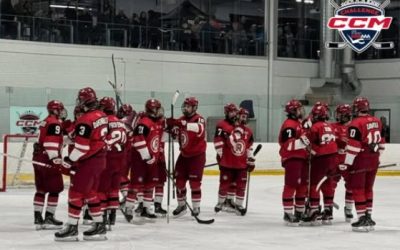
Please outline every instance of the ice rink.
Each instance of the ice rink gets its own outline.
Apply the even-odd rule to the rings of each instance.
[[[247,216],[241,217],[224,212],[216,214],[212,211],[217,200],[218,180],[217,176],[205,176],[203,183],[203,197],[201,218],[215,218],[215,223],[210,225],[200,225],[188,215],[178,219],[172,219],[168,225],[165,219],[158,219],[156,223],[150,223],[140,226],[126,223],[121,214],[118,214],[117,225],[107,235],[110,240],[103,242],[88,242],[82,240],[82,232],[86,230],[86,226],[80,226],[80,242],[54,242],[53,237],[54,231],[35,231],[33,225],[33,207],[32,202],[34,189],[11,189],[4,193],[0,193],[1,204],[0,209],[0,249],[8,250],[17,249],[35,250],[58,249],[91,250],[110,249],[169,249],[173,250],[184,249],[230,249],[294,249],[298,250],[327,249],[353,250],[400,249],[400,218],[399,214],[400,202],[399,192],[400,186],[400,177],[378,177],[375,189],[375,204],[373,217],[377,223],[376,231],[367,233],[358,233],[352,232],[349,224],[344,221],[343,211],[344,199],[343,183],[340,183],[335,200],[340,206],[340,210],[334,210],[334,222],[333,226],[309,227],[287,227],[283,225],[282,215],[281,196],[283,176],[252,176],[250,187],[250,200]],[[57,217],[63,220],[67,219],[66,192],[63,193],[57,213]],[[171,203],[171,211],[177,205],[174,199]],[[165,198],[163,206],[167,207]]]

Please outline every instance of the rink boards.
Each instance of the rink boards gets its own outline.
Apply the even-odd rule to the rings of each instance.
[[[279,145],[276,143],[260,143],[264,146],[256,158],[256,169],[253,174],[256,175],[282,175],[284,170],[282,169],[279,154]],[[11,159],[7,159],[7,185],[10,185],[12,181],[17,182],[30,184],[33,183],[33,170],[32,165],[28,162],[22,162],[20,168],[18,179],[14,179],[15,173],[17,172],[18,160]],[[400,162],[400,144],[387,144],[386,149],[381,158],[381,165]],[[208,143],[206,155],[207,160],[206,164],[211,164],[216,162],[215,156],[216,154],[212,143]],[[381,175],[393,175],[400,176],[400,166],[383,169],[377,174]],[[19,156],[21,149],[21,143],[9,143],[9,154],[11,154]],[[219,173],[217,165],[205,169],[205,175],[218,175]],[[30,142],[27,146],[26,152],[24,158],[31,159],[32,150],[32,146]],[[177,158],[179,151],[178,144],[175,142],[175,158]],[[3,161],[1,161],[1,173],[3,173]],[[168,153],[168,148],[164,151]],[[258,145],[259,143],[254,144]],[[2,142],[0,146],[2,146]]]

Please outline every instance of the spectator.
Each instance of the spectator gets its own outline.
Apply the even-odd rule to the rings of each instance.
[[[140,46],[141,38],[140,36],[141,34],[140,27],[140,20],[138,15],[136,14],[138,13],[133,13],[132,16],[130,23],[131,24],[130,31],[130,46],[135,48]]]
[[[229,38],[231,39],[232,47],[232,54],[244,54],[245,52],[246,45],[247,41],[247,36],[242,26],[239,22],[235,21],[232,24],[232,29],[229,33]]]
[[[11,0],[1,0],[0,3],[0,8],[2,21],[0,29],[0,34],[2,34],[2,38],[11,39],[16,39],[17,37],[17,30],[16,13],[14,8],[11,2]]]
[[[264,35],[264,31],[262,26],[260,27],[257,26],[257,24],[253,24],[250,26],[250,30],[248,35],[249,41],[249,55],[263,55],[263,49]]]
[[[187,18],[183,18],[181,28],[182,28],[181,33],[181,38],[182,50],[185,51],[190,51],[191,49],[191,42],[192,32],[191,27],[189,23]]]
[[[218,41],[220,34],[221,27],[219,23],[216,21],[215,16],[211,16],[206,24],[204,24],[201,30],[201,34],[202,48],[203,51],[209,53],[217,52],[218,48]]]
[[[198,17],[196,17],[192,26],[191,27],[191,35],[192,33],[191,40],[191,50],[194,51],[199,51],[200,45],[200,32],[202,28],[202,24],[200,22],[200,18]]]
[[[148,46],[148,22],[147,13],[143,11],[140,14],[139,19],[140,29],[142,41],[141,39],[139,47],[142,47],[147,48]]]
[[[148,37],[149,41],[148,47],[153,49],[157,49],[160,48],[161,38],[161,34],[159,29],[161,26],[160,20],[156,13],[152,10],[149,10],[148,13]]]
[[[123,10],[119,10],[117,15],[115,16],[114,21],[115,24],[113,25],[114,29],[112,33],[113,42],[114,40],[114,45],[119,46],[126,46],[125,42],[126,41],[124,40],[128,38],[124,36],[126,35],[128,30],[129,20],[128,18],[125,14]]]
[[[91,35],[93,30],[93,26],[92,17],[88,10],[84,9],[78,16],[79,23],[78,24],[78,33],[77,42],[83,44],[91,44]]]

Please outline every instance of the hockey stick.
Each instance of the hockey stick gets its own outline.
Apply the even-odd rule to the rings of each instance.
[[[115,96],[117,107],[118,110],[119,108],[123,103],[122,101],[117,87],[118,87],[117,80],[117,76],[116,67],[115,63],[114,54],[112,54],[112,62],[113,68],[114,80],[114,84],[112,81],[108,80],[108,82],[111,86],[113,89],[115,93]]]
[[[258,144],[254,152],[254,156],[261,150],[262,146],[260,143],[259,146]],[[219,164],[217,163],[210,163],[212,164],[208,164],[204,166],[204,168],[213,167],[211,166],[216,166]]]
[[[191,213],[191,214],[196,220],[199,224],[211,224],[215,222],[215,219],[211,219],[205,220],[199,218],[198,215],[194,215],[194,212],[192,208],[189,204],[185,198],[184,200],[186,205],[189,209]],[[175,181],[172,176],[168,175],[170,174],[168,173],[167,172],[168,182],[169,180],[176,189],[176,185]],[[169,214],[166,215],[169,216]]]
[[[170,183],[171,175],[170,177],[171,171],[171,163],[173,169],[172,173],[174,177],[175,174],[174,159],[174,147],[172,138],[170,132],[168,135],[168,170],[167,168],[168,174],[167,195],[167,223],[169,223],[169,219],[170,201]],[[175,117],[174,116],[174,106],[179,96],[179,90],[177,90],[173,96],[172,98],[171,105],[171,118]],[[173,185],[173,191],[172,189],[173,195],[173,200],[175,197],[175,185]]]
[[[246,204],[245,208],[242,212],[241,215],[244,216],[247,212],[248,208],[249,194],[250,182],[251,172],[249,172],[247,173],[247,177],[246,194]],[[255,150],[253,154],[255,157],[261,149],[262,148],[262,144],[258,144],[258,145]]]
[[[334,9],[336,10],[340,8],[340,6],[333,0],[329,0],[329,2]]]
[[[13,155],[12,155],[5,153],[0,153],[0,155],[2,155],[4,157],[10,158],[17,159],[21,161],[29,162],[43,167],[52,168],[52,165],[47,164],[42,162],[35,161],[30,159],[20,157]]]
[[[320,189],[323,184],[328,178],[332,178],[336,177],[341,176],[341,173],[337,173],[339,174],[329,175],[330,176],[327,175],[322,178],[318,184],[316,188],[317,191],[320,190]],[[371,170],[369,169],[362,169],[358,170],[354,170],[349,172],[349,174],[354,174],[361,173]],[[393,167],[399,165],[396,163],[392,164],[388,164],[379,166],[378,169],[388,168],[389,167]]]

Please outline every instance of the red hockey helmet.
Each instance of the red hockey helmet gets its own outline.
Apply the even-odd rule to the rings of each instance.
[[[319,101],[318,101],[313,105],[316,106],[323,106],[327,108],[328,110],[329,108],[329,107],[327,103]]]
[[[352,109],[350,105],[348,104],[340,104],[339,106],[338,104],[335,111],[337,115],[347,115],[351,116],[352,112]]]
[[[358,97],[353,100],[353,106],[352,104],[353,110],[353,112],[356,114],[360,112],[369,112],[370,108],[369,102],[367,98],[363,97]]]
[[[78,93],[76,106],[82,106],[80,107],[84,110],[95,108],[97,104],[97,99],[96,92],[90,87],[85,87],[87,88],[80,89]]]
[[[348,104],[339,104],[341,105],[337,105],[335,112],[335,117],[338,122],[345,123],[349,121],[350,121],[352,113],[352,109],[350,105]]]
[[[115,114],[115,110],[116,104],[115,100],[111,97],[103,97],[99,102],[99,106],[105,113],[110,114]]]
[[[181,109],[182,113],[186,116],[188,117],[191,116],[197,111],[198,105],[199,102],[198,102],[197,98],[193,97],[187,97],[182,104]],[[188,106],[192,108],[190,110],[188,107]]]
[[[239,115],[244,115],[249,116],[249,114],[248,110],[244,108],[240,108],[238,112]]]
[[[184,100],[183,104],[186,105],[194,106],[198,106],[198,102],[199,103],[196,97],[188,97]]]
[[[123,105],[119,107],[117,114],[118,118],[120,118],[120,119],[124,117],[131,116],[134,112],[133,107],[129,104],[123,104]]]
[[[156,99],[149,99],[145,104],[145,111],[148,116],[155,118],[160,118],[163,116],[163,112],[160,101],[159,101]]]
[[[303,107],[302,106],[302,105],[300,101],[294,99],[290,100],[290,101],[286,103],[285,108],[285,112],[292,115],[296,115],[298,109]]]
[[[235,104],[231,103],[227,103],[224,107],[224,114],[227,115],[232,112],[236,113],[236,115],[238,111],[238,107]]]
[[[57,100],[51,100],[53,101],[49,101],[47,105],[47,109],[49,113],[49,114],[53,114],[57,116],[60,116],[65,109],[63,103]]]
[[[245,124],[246,124],[248,120],[249,114],[248,110],[244,108],[240,108],[238,112],[238,118],[240,123]]]
[[[314,105],[311,112],[312,118],[315,121],[324,121],[329,119],[329,115],[328,108],[324,105]]]

